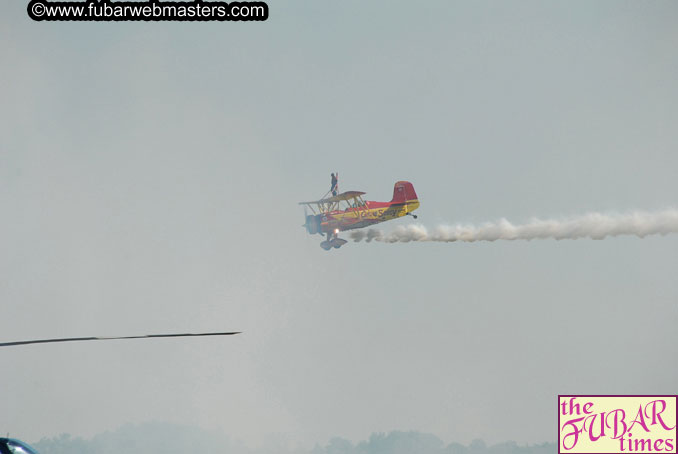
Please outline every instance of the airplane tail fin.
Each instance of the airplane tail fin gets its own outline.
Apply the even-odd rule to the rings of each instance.
[[[406,181],[399,181],[395,183],[393,197],[391,203],[405,203],[409,202],[418,201],[418,198],[413,186],[410,182]]]

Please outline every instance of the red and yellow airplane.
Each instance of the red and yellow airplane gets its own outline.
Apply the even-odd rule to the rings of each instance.
[[[406,181],[399,181],[395,183],[393,197],[390,202],[365,201],[362,197],[365,193],[357,191],[348,191],[331,197],[309,202],[300,202],[299,204],[309,208],[313,214],[307,214],[304,226],[309,234],[327,234],[327,239],[319,244],[325,250],[329,250],[333,247],[337,249],[348,241],[338,238],[338,232],[371,226],[375,224],[408,215],[418,218],[411,213],[419,207],[419,200],[412,184]]]

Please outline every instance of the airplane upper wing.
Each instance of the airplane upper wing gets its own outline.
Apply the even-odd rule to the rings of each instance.
[[[303,202],[299,202],[300,205],[321,204],[333,203],[338,202],[344,200],[349,200],[362,195],[366,194],[365,192],[355,191],[348,191],[335,196],[315,201]]]

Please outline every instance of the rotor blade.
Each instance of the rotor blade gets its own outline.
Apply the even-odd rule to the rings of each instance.
[[[104,340],[137,339],[150,338],[190,337],[219,336],[234,335],[242,333],[240,332],[213,332],[211,333],[184,333],[162,334],[156,334],[132,336],[104,337],[84,337],[64,338],[44,339],[17,341],[0,343],[0,347],[17,346],[22,345],[48,343],[66,342],[81,341]]]

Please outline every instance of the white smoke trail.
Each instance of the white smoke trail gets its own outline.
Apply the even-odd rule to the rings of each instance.
[[[515,225],[505,219],[492,223],[485,223],[479,226],[469,225],[439,226],[429,232],[423,225],[400,226],[388,233],[374,229],[351,232],[350,237],[356,242],[364,240],[390,243],[418,241],[439,242],[449,242],[462,241],[467,242],[503,240],[560,239],[569,239],[590,238],[599,240],[609,236],[634,235],[642,238],[648,235],[678,233],[678,209],[669,209],[659,212],[635,212],[627,214],[610,214],[592,213],[568,219],[548,220],[533,219],[526,223]]]

